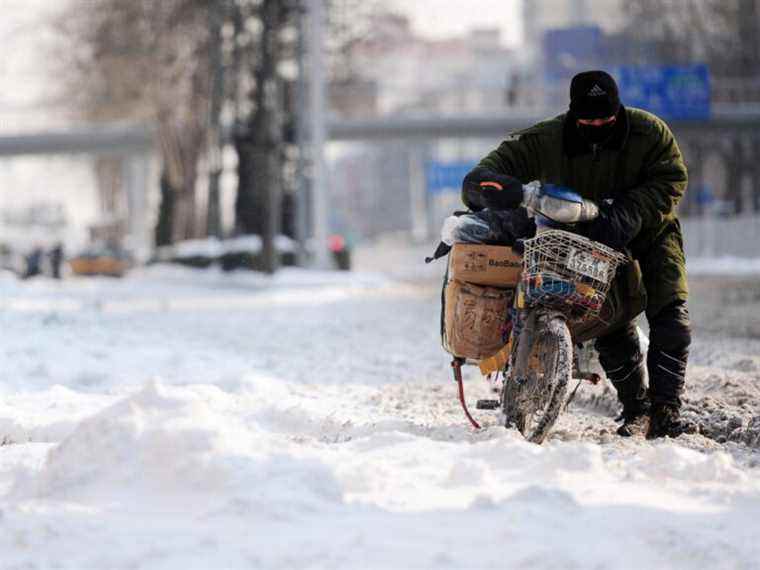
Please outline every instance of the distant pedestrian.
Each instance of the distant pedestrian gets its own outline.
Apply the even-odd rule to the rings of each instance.
[[[43,255],[43,251],[41,247],[37,246],[26,256],[26,266],[23,278],[27,279],[41,274],[41,268]]]
[[[64,257],[64,248],[62,243],[58,241],[49,253],[49,258],[51,267],[52,277],[55,279],[61,279],[61,267]]]

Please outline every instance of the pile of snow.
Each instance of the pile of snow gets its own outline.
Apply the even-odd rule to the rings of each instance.
[[[745,257],[721,256],[722,257],[696,258],[687,257],[687,269],[690,275],[740,276],[755,275],[760,274],[760,257],[749,258]]]
[[[245,424],[242,418],[228,414],[229,398],[214,387],[170,388],[151,383],[138,392],[80,423],[72,433],[50,451],[42,471],[27,479],[19,479],[11,495],[14,500],[39,499],[74,502],[110,511],[143,509],[150,511],[160,504],[187,513],[198,511],[206,513],[229,507],[239,499],[264,505],[273,497],[280,497],[278,508],[286,511],[300,508],[315,509],[325,502],[340,501],[340,488],[329,472],[318,460],[306,456],[282,455],[276,440],[264,437],[254,424]]]
[[[137,281],[151,280],[161,281],[175,285],[182,284],[186,285],[217,286],[221,288],[244,287],[258,288],[263,287],[292,288],[303,287],[310,288],[323,286],[372,287],[386,286],[394,282],[382,273],[367,271],[350,272],[327,270],[315,270],[292,267],[284,267],[271,275],[259,272],[244,270],[225,272],[218,268],[194,269],[168,264],[155,264],[135,272],[130,276]]]
[[[177,243],[173,246],[160,248],[160,258],[204,256],[202,257],[218,257],[223,254],[222,242],[214,237],[201,240],[188,240]]]
[[[15,386],[8,381],[3,387],[3,393],[0,399],[0,445],[19,444],[30,442],[59,442],[73,431],[82,420],[96,413],[114,401],[116,394],[85,393],[56,384],[48,388],[21,395],[7,392]],[[36,372],[45,373],[44,369],[40,367]]]
[[[657,442],[614,437],[616,402],[585,387],[548,442],[540,448],[502,427],[497,412],[476,411],[485,430],[473,432],[460,413],[448,361],[438,341],[438,287],[401,284],[382,276],[285,272],[259,282],[251,273],[230,275],[157,265],[123,279],[0,281],[0,362],[0,439],[11,445],[0,446],[0,566],[11,568],[329,568],[636,567],[698,568],[753,567],[760,557],[755,529],[760,506],[760,454],[748,437],[756,427],[760,343],[745,338],[695,339],[686,410],[707,420],[716,432]],[[474,369],[466,369],[468,400],[493,396]]]
[[[495,425],[478,434],[431,417],[402,422],[390,405],[399,396],[398,387],[371,388],[347,385],[324,389],[251,376],[227,390],[203,385],[173,387],[152,383],[82,422],[60,444],[50,447],[43,465],[21,469],[2,504],[5,532],[0,542],[6,562],[21,565],[32,558],[44,565],[65,555],[70,567],[150,567],[173,568],[209,566],[285,568],[299,566],[356,568],[525,566],[537,568],[572,567],[711,567],[728,560],[750,566],[760,551],[751,537],[760,497],[760,482],[746,473],[726,453],[700,453],[671,442],[603,447],[592,443],[554,441],[540,448]],[[24,533],[24,548],[18,548],[19,533]],[[727,536],[733,546],[726,552]]]
[[[222,240],[214,237],[209,237],[201,239],[185,240],[169,246],[163,246],[158,249],[158,259],[167,260],[173,258],[183,258],[202,257],[216,259],[226,254],[244,252],[254,254],[261,252],[263,245],[262,238],[257,235],[243,235]],[[297,249],[297,242],[288,236],[278,234],[274,239],[274,248],[281,253],[294,253]]]
[[[200,311],[254,307],[270,304],[312,304],[317,301],[331,302],[374,291],[381,292],[393,286],[394,281],[383,274],[370,272],[320,271],[297,268],[283,268],[273,275],[245,270],[225,272],[218,268],[195,269],[172,264],[157,264],[131,271],[124,278],[94,277],[68,279],[65,283],[41,276],[25,283],[9,275],[5,278],[0,276],[0,309],[29,312],[77,312],[90,309],[122,312],[180,310],[196,309]]]

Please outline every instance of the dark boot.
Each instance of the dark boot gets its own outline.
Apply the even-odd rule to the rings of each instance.
[[[622,437],[644,436],[648,432],[650,421],[649,411],[648,407],[643,409],[630,409],[626,410],[625,406],[621,416],[623,423],[618,428],[616,433]]]
[[[694,433],[697,431],[694,425],[684,420],[680,416],[680,411],[678,407],[672,405],[662,404],[655,404],[652,409],[651,418],[646,435],[646,439],[653,439],[665,437],[675,438],[685,433]]]

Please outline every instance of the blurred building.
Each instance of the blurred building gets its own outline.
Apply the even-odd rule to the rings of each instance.
[[[623,0],[525,0],[523,4],[523,24],[528,73],[523,80],[527,91],[541,95],[534,98],[537,104],[554,111],[563,106],[567,99],[567,82],[579,70],[602,66],[605,53],[608,47],[606,39],[619,32],[626,24]]]
[[[525,0],[523,4],[523,25],[525,42],[535,57],[540,57],[541,39],[544,33],[550,29],[594,25],[598,26],[608,33],[619,31],[625,24],[624,2],[620,0]]]
[[[467,36],[436,40],[427,39],[414,35],[408,17],[391,12],[383,12],[373,17],[372,34],[355,45],[351,53],[351,60],[361,79],[354,85],[345,85],[347,92],[341,94],[339,85],[334,85],[331,91],[335,114],[355,116],[355,109],[362,106],[355,100],[360,99],[373,102],[363,106],[365,112],[373,109],[376,114],[407,112],[445,113],[470,113],[501,109],[510,104],[509,89],[517,67],[513,51],[502,46],[499,28],[474,29]]]
[[[412,224],[410,203],[408,145],[385,142],[374,144],[352,145],[350,149],[332,162],[330,170],[330,188],[332,203],[330,226],[333,231],[349,237],[371,237],[387,233],[410,230]]]
[[[381,12],[372,19],[372,33],[353,46],[350,58],[355,74],[330,86],[330,100],[333,114],[348,118],[380,116],[387,114],[480,115],[504,112],[523,103],[518,97],[520,77],[524,74],[518,54],[502,45],[501,31],[496,27],[474,29],[464,36],[441,39],[426,39],[415,34],[407,17],[393,12]],[[449,140],[423,144],[418,141],[370,143],[337,148],[331,163],[330,184],[333,208],[331,223],[332,229],[351,236],[366,237],[410,229],[413,224],[413,195],[410,156],[441,160],[455,160],[484,153],[489,144],[482,141]]]
[[[389,12],[373,20],[373,32],[353,46],[352,58],[361,78],[361,87],[341,94],[340,86],[333,85],[335,112],[348,117],[391,114],[397,115],[538,114],[550,115],[567,109],[570,78],[579,71],[595,68],[608,69],[616,75],[627,103],[654,111],[667,120],[703,120],[705,128],[677,134],[690,170],[691,188],[680,208],[683,216],[727,216],[760,211],[760,194],[755,189],[760,138],[750,131],[741,132],[709,127],[710,105],[753,106],[760,102],[759,0],[740,0],[729,24],[741,16],[741,54],[705,50],[709,38],[696,37],[676,10],[667,24],[684,33],[674,38],[637,22],[621,0],[525,0],[523,13],[526,47],[513,51],[502,46],[499,29],[477,29],[459,37],[433,40],[417,37],[406,18]],[[395,231],[417,230],[421,210],[428,217],[428,230],[437,228],[442,215],[461,206],[455,182],[441,192],[432,192],[424,177],[428,166],[467,168],[494,146],[497,141],[472,138],[454,138],[424,141],[411,140],[348,145],[333,155],[331,187],[334,227],[360,238]],[[684,117],[693,100],[708,101],[699,117]],[[733,28],[719,29],[713,21],[715,38],[733,34]],[[679,72],[679,89],[666,89]],[[644,94],[638,101],[633,95],[637,89]],[[689,72],[692,83],[683,83]],[[666,91],[678,97],[661,96]],[[672,98],[679,104],[669,107]],[[720,65],[724,59],[732,65]]]
[[[378,84],[375,80],[353,77],[337,81],[333,81],[329,84],[328,91],[329,105],[333,113],[344,118],[358,118],[375,116],[378,112]]]

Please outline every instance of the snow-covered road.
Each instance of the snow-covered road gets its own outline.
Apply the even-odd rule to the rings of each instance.
[[[755,568],[760,560],[760,443],[751,438],[760,424],[760,342],[744,337],[732,338],[706,327],[697,337],[690,373],[690,412],[714,431],[673,441],[622,440],[612,435],[614,401],[604,389],[585,389],[548,443],[538,448],[497,425],[497,416],[478,412],[488,428],[473,434],[460,415],[447,359],[438,344],[438,303],[435,285],[394,282],[378,275],[280,273],[275,280],[160,268],[119,280],[22,283],[0,276],[0,441],[0,555],[0,568],[508,568]],[[489,386],[469,370],[468,398],[486,397]]]

